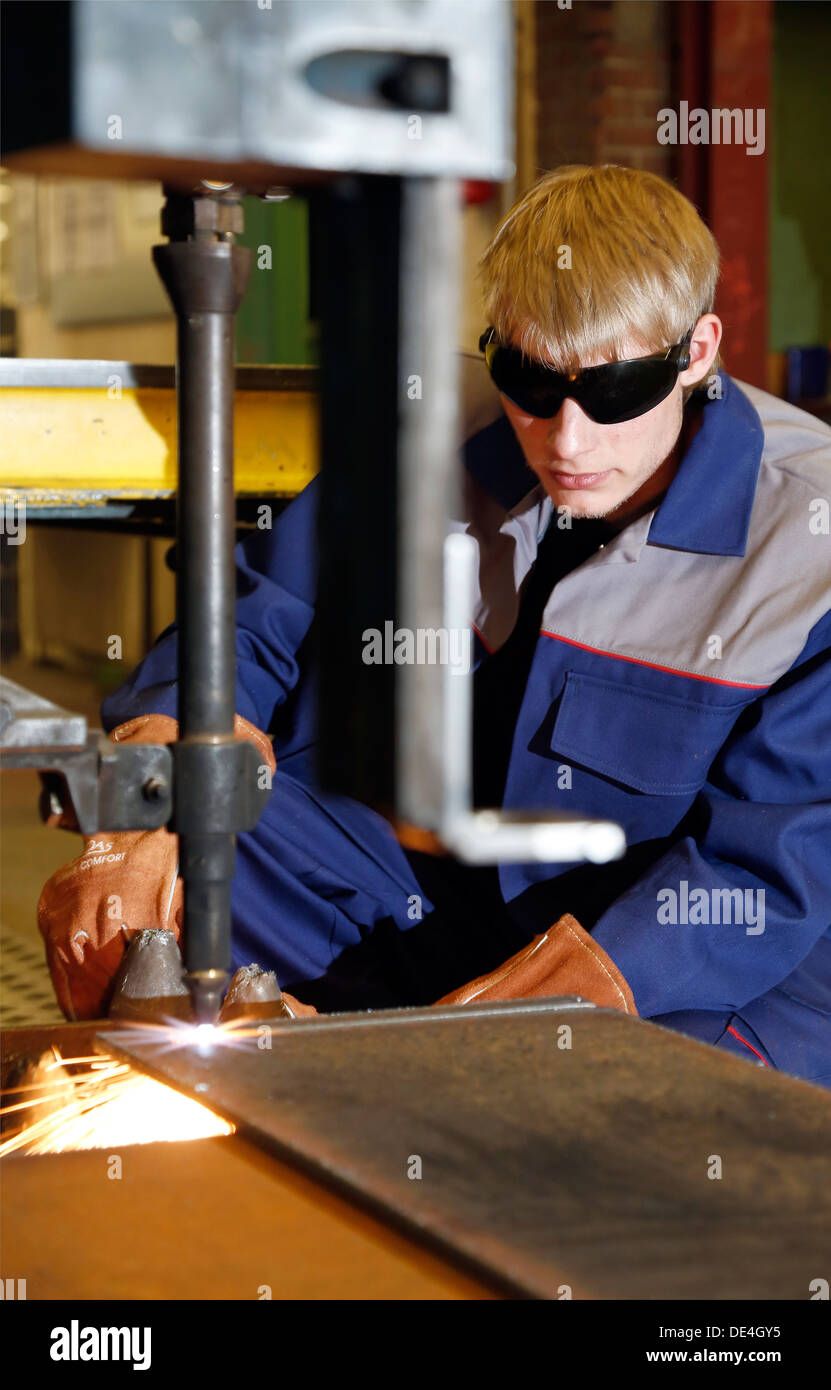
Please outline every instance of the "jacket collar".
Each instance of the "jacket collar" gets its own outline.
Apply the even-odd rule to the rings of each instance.
[[[720,371],[721,398],[710,399],[704,404],[702,423],[652,519],[646,544],[714,555],[744,556],[750,519],[764,443],[764,429],[758,412],[732,379]]]

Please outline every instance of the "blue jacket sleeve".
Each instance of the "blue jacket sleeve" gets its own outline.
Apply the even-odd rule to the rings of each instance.
[[[831,927],[831,614],[816,626],[796,665],[746,711],[722,748],[684,827],[688,832],[599,917],[592,933],[629,980],[640,1015],[648,1017],[690,1009],[735,1011],[768,992],[800,965]],[[731,913],[724,912],[725,890],[742,890],[742,922],[736,895]],[[672,922],[672,893],[677,894],[678,921]]]
[[[275,712],[298,682],[297,653],[311,625],[316,595],[316,532],[318,485],[315,478],[280,514],[271,530],[257,530],[236,546],[236,712],[263,730],[269,732]],[[144,713],[162,713],[177,718],[177,631],[174,623],[161,634],[146,657],[121,687],[103,701],[101,709],[103,727],[108,731],[120,723]]]

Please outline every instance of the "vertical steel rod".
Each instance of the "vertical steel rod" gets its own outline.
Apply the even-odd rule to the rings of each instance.
[[[459,517],[461,489],[457,455],[459,295],[461,243],[461,188],[454,179],[409,178],[405,181],[402,213],[400,362],[399,371],[399,549],[400,621],[406,629],[440,630],[444,624],[443,548],[450,517]],[[437,830],[442,822],[445,779],[442,744],[444,670],[440,665],[423,663],[396,667],[397,735],[396,808],[403,821]]]
[[[235,703],[235,503],[233,481],[234,317],[250,274],[251,252],[236,246],[220,218],[230,220],[227,205],[175,195],[169,200],[164,227],[174,240],[154,249],[154,259],[177,314],[178,342],[177,381],[178,411],[177,581],[179,745],[175,746],[174,828],[180,829],[180,873],[185,884],[184,917],[186,976],[197,1019],[215,1020],[227,982],[231,955],[231,883],[236,855],[232,815],[223,829],[204,829],[224,782],[217,788],[209,761],[181,757],[193,744],[233,744]]]

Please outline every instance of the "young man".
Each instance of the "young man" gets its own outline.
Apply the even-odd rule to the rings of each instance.
[[[468,529],[480,547],[479,593],[472,619],[476,634],[476,802],[610,817],[625,827],[626,857],[609,865],[516,865],[484,871],[404,850],[375,811],[316,789],[312,769],[313,695],[306,640],[315,613],[314,482],[282,515],[273,532],[255,535],[239,546],[238,689],[239,735],[273,737],[278,767],[268,808],[254,832],[239,836],[234,898],[234,965],[257,959],[302,1000],[324,1010],[429,1002],[487,971],[523,977],[542,931],[558,943],[542,993],[580,992],[773,1067],[831,1086],[831,538],[828,534],[831,431],[811,417],[718,369],[722,325],[713,312],[719,252],[693,207],[671,185],[651,174],[608,166],[563,168],[545,177],[511,210],[482,259],[487,320],[477,392],[492,391],[492,407],[476,403],[477,430],[466,442]],[[124,943],[101,906],[128,881],[128,858],[140,851],[155,871],[132,875],[122,917],[129,927],[180,923],[174,837],[161,831],[126,844],[124,865],[67,866],[43,890],[41,921],[65,1009],[95,1013]],[[119,737],[175,736],[175,632],[169,629],[123,688],[103,703],[104,724]]]

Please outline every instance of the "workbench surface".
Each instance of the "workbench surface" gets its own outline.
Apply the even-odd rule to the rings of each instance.
[[[30,1281],[28,1297],[257,1298],[263,1285],[277,1298],[478,1298],[492,1296],[597,1299],[808,1299],[831,1254],[831,1094],[620,1013],[539,1000],[492,1006],[462,1006],[320,1017],[273,1025],[273,1048],[217,1048],[214,1055],[143,1042],[109,1031],[98,1043],[203,1100],[240,1127],[234,1138],[124,1149],[122,1180],[109,1181],[104,1152],[4,1161],[4,1265]]]

